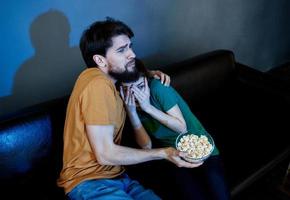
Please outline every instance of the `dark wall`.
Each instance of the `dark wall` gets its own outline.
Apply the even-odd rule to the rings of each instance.
[[[133,40],[135,52],[150,68],[160,68],[169,63],[175,62],[209,51],[217,49],[229,49],[235,53],[236,60],[258,70],[265,71],[290,60],[290,18],[289,14],[290,6],[290,0],[221,0],[217,1],[209,0],[160,0],[156,1],[148,0],[139,1],[131,0],[118,1],[114,0],[91,1],[87,0],[70,2],[66,0],[36,2],[31,0],[26,0],[15,5],[12,1],[3,3],[0,14],[1,25],[0,72],[0,115],[15,111],[30,105],[70,94],[73,85],[79,73],[85,68],[78,49],[78,41],[83,29],[95,20],[103,20],[107,15],[125,21],[134,31],[136,36]]]
[[[168,18],[163,26],[163,32],[165,35],[162,40],[162,45],[167,48],[161,52],[167,55],[163,59],[170,58],[169,62],[177,60],[182,57],[189,57],[195,54],[221,48],[233,50],[238,61],[261,71],[265,71],[290,60],[290,36],[290,1],[286,0],[224,0],[217,1],[207,0],[186,0],[181,2],[177,1],[171,4],[173,12],[164,12],[164,18]]]

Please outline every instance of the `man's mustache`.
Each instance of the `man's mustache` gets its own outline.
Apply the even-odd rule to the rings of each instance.
[[[133,59],[133,60],[128,62],[126,65],[126,66],[133,65],[135,66],[135,59]]]

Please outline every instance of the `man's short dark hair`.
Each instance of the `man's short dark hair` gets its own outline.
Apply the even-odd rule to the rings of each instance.
[[[92,67],[96,67],[96,64],[93,59],[93,56],[97,54],[104,56],[105,56],[107,51],[112,45],[112,39],[114,36],[123,35],[127,35],[131,39],[134,35],[133,31],[125,24],[123,22],[110,18],[107,17],[105,21],[99,21],[95,22],[88,27],[83,33],[80,40],[80,44],[79,44],[82,54],[84,60],[88,68]]]

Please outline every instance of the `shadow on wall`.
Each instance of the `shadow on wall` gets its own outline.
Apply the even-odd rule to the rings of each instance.
[[[78,47],[69,47],[69,41],[70,25],[68,20],[63,13],[55,10],[51,10],[38,16],[32,23],[30,29],[30,35],[32,44],[35,50],[34,56],[25,61],[19,68],[14,79],[13,92],[11,96],[0,99],[1,108],[0,111],[0,115],[9,112],[13,112],[25,107],[48,100],[64,96],[70,94],[74,83],[77,77],[85,65],[82,60],[80,51]]]

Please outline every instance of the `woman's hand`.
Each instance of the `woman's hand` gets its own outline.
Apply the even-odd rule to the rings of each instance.
[[[144,90],[140,90],[138,87],[134,86],[132,87],[132,91],[134,92],[133,94],[134,96],[137,100],[142,110],[146,111],[145,112],[149,109],[150,109],[151,106],[150,101],[150,91],[147,80],[148,79],[144,78],[145,85]]]
[[[130,119],[132,125],[134,129],[142,129],[142,128],[144,129],[142,125],[136,110],[136,107],[135,98],[133,94],[133,92],[129,87],[126,91],[126,95],[124,95],[124,89],[121,85],[120,90],[120,94],[122,98],[125,103],[127,113]],[[137,141],[139,145],[143,145],[143,141],[142,139],[144,138],[142,138]],[[147,141],[145,141],[146,143],[146,145],[148,141],[150,141],[150,139]],[[140,130],[136,130],[138,131]]]
[[[126,111],[127,109],[128,114],[135,114],[136,112],[136,107],[135,98],[133,94],[133,92],[129,87],[126,91],[126,93],[124,96],[124,89],[122,85],[120,88],[120,94],[126,106]]]

